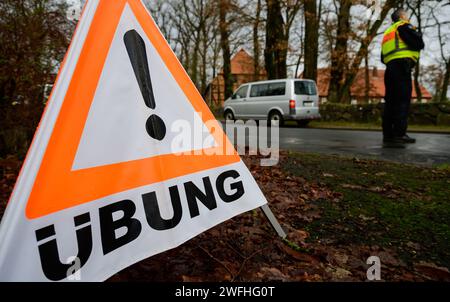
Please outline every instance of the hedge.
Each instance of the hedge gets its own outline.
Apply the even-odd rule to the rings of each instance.
[[[325,103],[320,106],[320,112],[323,121],[333,122],[334,121],[340,121],[358,123],[372,123],[381,124],[383,108],[385,104],[369,104],[353,105],[345,104]],[[450,102],[444,103],[431,103],[421,104],[415,103],[411,105],[409,117],[409,123],[417,125],[427,125],[450,126]]]

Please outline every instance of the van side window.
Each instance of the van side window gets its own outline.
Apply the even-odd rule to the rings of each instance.
[[[268,84],[259,84],[257,85],[252,85],[251,91],[250,93],[250,97],[255,97],[266,96],[268,88]]]
[[[268,94],[266,95],[271,96],[278,96],[285,95],[286,93],[286,83],[284,82],[278,82],[276,83],[270,83],[269,85]]]
[[[274,96],[278,96],[285,95],[286,93],[286,83],[284,82],[278,82],[276,83],[262,84],[252,85],[251,91],[250,93],[250,97],[255,97]]]
[[[232,99],[242,99],[247,97],[248,87],[248,85],[244,86],[239,89],[238,90],[233,96]]]
[[[298,95],[316,95],[317,93],[316,87],[314,83],[309,81],[296,81],[295,84],[295,94]]]

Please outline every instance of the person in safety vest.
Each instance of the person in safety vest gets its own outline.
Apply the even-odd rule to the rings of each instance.
[[[387,66],[384,79],[386,91],[385,96],[385,106],[383,116],[383,143],[402,146],[407,143],[415,143],[416,140],[407,135],[407,120],[411,101],[412,91],[412,83],[411,74],[412,70],[419,60],[420,52],[424,47],[422,35],[414,26],[410,24],[406,11],[402,9],[398,9],[391,15],[393,24],[385,31],[382,44],[382,49],[381,60]]]

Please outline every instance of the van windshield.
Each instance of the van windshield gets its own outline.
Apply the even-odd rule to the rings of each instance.
[[[295,84],[295,94],[298,95],[316,95],[317,93],[316,87],[314,83],[315,82],[305,81],[296,81]]]

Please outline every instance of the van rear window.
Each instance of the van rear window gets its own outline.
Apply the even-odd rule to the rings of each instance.
[[[316,86],[313,82],[307,81],[296,81],[295,84],[295,94],[298,95],[316,95],[317,93]]]
[[[286,83],[284,82],[275,82],[277,83],[260,84],[252,85],[250,96],[251,97],[255,97],[274,96],[278,96],[285,95],[286,93]]]

